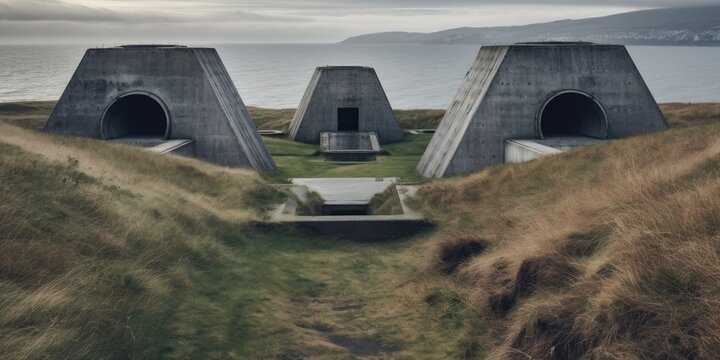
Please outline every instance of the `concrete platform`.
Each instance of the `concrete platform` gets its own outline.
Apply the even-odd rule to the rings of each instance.
[[[326,158],[333,161],[366,161],[373,160],[377,154],[382,151],[377,133],[373,132],[324,132],[320,134],[320,143],[321,151]]]
[[[431,225],[426,218],[408,206],[407,199],[414,196],[419,186],[409,185],[397,185],[396,187],[403,211],[402,215],[368,215],[302,216],[296,215],[297,205],[296,199],[290,199],[271,213],[271,222],[275,223],[291,225],[326,236],[338,236],[354,240],[369,241],[384,240],[402,238],[426,229]],[[291,190],[301,202],[307,200],[307,191],[315,191],[325,199],[325,203],[337,206],[358,205],[367,205],[375,194],[385,191],[387,187],[395,184],[398,179],[392,178],[382,179],[365,178],[361,179],[292,179],[293,184]]]
[[[318,193],[325,201],[325,205],[369,204],[370,200],[377,194],[382,192],[390,186],[397,182],[398,178],[295,178],[290,180],[292,184],[303,186],[314,192]]]

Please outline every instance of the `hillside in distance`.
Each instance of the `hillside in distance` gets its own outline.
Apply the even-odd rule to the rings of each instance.
[[[630,45],[720,45],[720,6],[704,6],[646,10],[632,12],[602,17],[576,20],[562,20],[553,22],[518,26],[494,27],[464,27],[429,33],[389,32],[356,36],[345,40],[341,43],[412,43],[435,44],[502,44],[520,42],[553,41],[582,41],[602,43],[614,43]]]

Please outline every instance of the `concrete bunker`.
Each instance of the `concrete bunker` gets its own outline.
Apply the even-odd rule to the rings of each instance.
[[[404,136],[374,68],[355,66],[328,66],[317,68],[314,73],[290,125],[290,138],[296,141],[316,144],[320,142],[322,133],[350,132],[355,133],[375,133],[383,145],[404,140]]]
[[[606,114],[601,104],[589,95],[579,91],[564,91],[557,94],[552,95],[543,105],[539,111],[538,119],[540,132],[540,138],[581,136],[602,139],[607,138],[608,130]]]
[[[136,93],[119,96],[104,113],[102,121],[102,135],[103,139],[115,139],[128,137],[166,139],[169,132],[170,124],[170,120],[165,108],[158,99],[148,94]]]
[[[153,151],[196,157],[222,166],[251,168],[263,172],[274,171],[275,165],[216,50],[211,48],[195,48],[173,45],[126,45],[117,47],[88,49],[45,126],[45,131],[104,139],[145,147]]]
[[[482,47],[474,63],[463,81],[417,167],[418,173],[425,177],[444,177],[472,172],[505,162],[517,162],[593,144],[606,139],[617,139],[667,129],[667,122],[629,54],[624,46],[583,43],[550,42],[546,43],[524,43],[512,45]]]

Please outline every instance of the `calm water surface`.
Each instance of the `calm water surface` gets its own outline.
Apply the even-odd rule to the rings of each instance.
[[[329,65],[355,65],[372,66],[376,69],[394,108],[446,108],[474,59],[480,46],[472,45],[354,45],[332,44],[294,44],[290,45],[215,45],[246,104],[274,108],[293,108],[297,106],[315,67]],[[628,48],[658,102],[697,102],[720,101],[720,47],[660,47],[639,46]],[[0,45],[0,102],[23,100],[51,100],[59,97],[88,46],[6,46]]]

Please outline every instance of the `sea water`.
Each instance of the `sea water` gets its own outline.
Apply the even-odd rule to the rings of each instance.
[[[479,50],[478,45],[424,45],[412,44],[390,45],[308,44],[247,44],[225,45],[208,45],[216,48],[246,104],[271,108],[295,108],[298,104],[316,66],[349,65],[369,66],[375,68],[393,107],[399,109],[430,108],[443,109],[447,107]],[[630,46],[629,50],[653,94],[658,102],[720,102],[720,47]],[[51,100],[58,99],[82,57],[87,45],[0,45],[0,102],[27,100]]]

